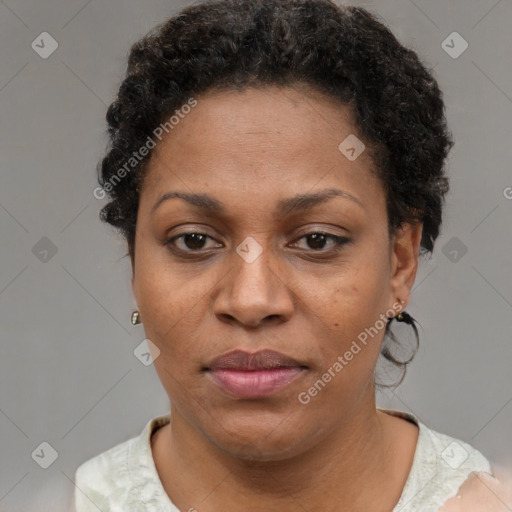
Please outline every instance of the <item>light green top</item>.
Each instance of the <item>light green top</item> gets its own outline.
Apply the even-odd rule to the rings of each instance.
[[[158,428],[169,422],[169,414],[154,418],[148,422],[140,435],[123,442],[85,462],[75,472],[75,502],[76,512],[180,512],[167,495],[158,476],[152,455],[151,444],[151,434]],[[464,442],[430,429],[420,422],[414,414],[379,408],[379,410],[411,421],[419,427],[419,436],[411,469],[399,501],[392,512],[437,512],[446,501],[455,495],[462,484],[472,471],[482,471],[493,475],[488,460],[476,449]]]

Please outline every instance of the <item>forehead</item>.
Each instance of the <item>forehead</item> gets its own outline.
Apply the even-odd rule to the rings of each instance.
[[[236,191],[256,201],[271,198],[287,191],[288,195],[332,187],[341,188],[355,196],[382,195],[382,189],[373,172],[373,162],[366,148],[356,159],[349,159],[340,148],[340,144],[357,136],[349,108],[336,100],[307,87],[268,87],[260,89],[246,89],[242,91],[213,91],[197,97],[197,103],[157,144],[147,168],[143,189],[143,197],[154,201],[157,194],[173,189],[194,192],[223,193]]]
[[[270,86],[259,88],[249,88],[242,90],[210,91],[196,99],[197,103],[188,114],[180,116],[179,122],[157,147],[157,151],[171,147],[186,145],[190,142],[196,143],[198,138],[204,138],[205,149],[212,150],[226,151],[237,146],[243,146],[250,150],[254,146],[265,150],[284,149],[285,144],[296,150],[301,147],[309,152],[311,141],[318,145],[319,139],[323,139],[323,146],[334,144],[336,150],[341,138],[355,132],[349,107],[305,85],[283,87]]]

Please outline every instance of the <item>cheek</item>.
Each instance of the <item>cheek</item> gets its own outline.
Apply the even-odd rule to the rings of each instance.
[[[337,329],[347,329],[358,328],[369,323],[373,323],[380,313],[386,310],[389,287],[389,283],[386,279],[385,269],[375,263],[374,265],[363,265],[352,268],[334,279],[331,276],[320,293],[312,294],[309,301],[317,311],[325,313],[331,327]]]
[[[137,239],[134,278],[134,288],[143,323],[151,328],[160,335],[186,316],[186,311],[192,309],[187,300],[193,300],[193,289],[183,277],[183,272],[173,266],[165,247],[163,247],[148,234],[140,234]]]
[[[324,331],[323,342],[319,345],[322,355],[322,359],[328,367],[336,361],[338,356],[346,356],[347,373],[372,371],[380,352],[380,344],[384,335],[385,323],[381,318],[388,308],[388,285],[385,271],[375,260],[373,265],[366,264],[352,268],[335,279],[330,278],[327,286],[317,293],[308,295],[306,313],[322,319],[321,325]]]
[[[201,367],[205,362],[202,358],[207,347],[210,352],[215,349],[210,335],[213,331],[215,321],[209,313],[211,309],[210,298],[212,289],[219,278],[216,272],[204,273],[198,278],[197,271],[195,278],[176,268],[170,268],[169,263],[159,265],[146,256],[139,259],[140,267],[136,270],[137,290],[137,300],[146,336],[160,349],[160,355],[155,361],[155,366],[161,378],[171,384],[174,377],[180,381],[193,374],[197,375]]]

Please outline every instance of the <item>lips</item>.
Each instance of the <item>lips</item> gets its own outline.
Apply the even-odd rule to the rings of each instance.
[[[278,352],[269,350],[264,350],[254,353],[250,353],[240,350],[235,350],[214,359],[205,370],[216,385],[231,396],[239,398],[262,398],[277,393],[296,379],[306,370],[307,366],[301,364],[296,360]]]
[[[208,367],[209,370],[219,370],[223,369],[228,370],[251,371],[260,370],[273,370],[279,368],[283,368],[304,367],[300,363],[293,359],[278,352],[270,350],[264,350],[254,353],[250,353],[240,350],[235,350],[219,357],[213,360]]]

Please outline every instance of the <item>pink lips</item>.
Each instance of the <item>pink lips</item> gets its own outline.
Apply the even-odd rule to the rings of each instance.
[[[241,398],[258,398],[268,396],[282,389],[302,374],[306,367],[301,365],[296,360],[274,351],[264,350],[254,353],[250,353],[239,350],[235,350],[213,360],[207,369],[214,382],[230,395]]]

